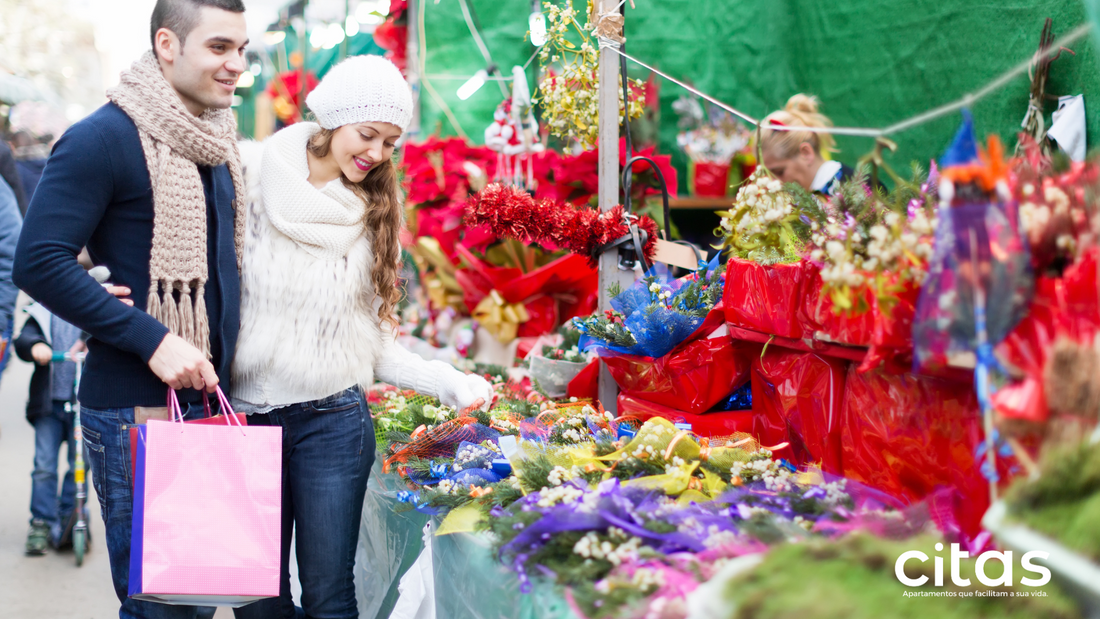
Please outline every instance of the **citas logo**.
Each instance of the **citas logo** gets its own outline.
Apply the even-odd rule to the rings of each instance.
[[[984,585],[988,587],[1011,586],[1015,585],[1013,570],[1013,551],[1000,552],[991,550],[978,555],[975,567],[975,576]],[[1050,581],[1051,573],[1047,567],[1033,563],[1033,559],[1047,559],[1050,553],[1039,551],[1030,551],[1021,557],[1021,566],[1025,572],[1039,577],[1033,578],[1026,576],[1020,578],[1020,584],[1031,587],[1043,586]],[[930,579],[925,574],[917,578],[909,578],[905,572],[905,566],[908,561],[915,560],[925,564],[930,557],[922,551],[912,550],[901,554],[895,563],[895,575],[900,582],[908,586],[915,587],[923,586]],[[969,552],[960,550],[960,544],[951,544],[949,571],[951,582],[958,587],[971,586],[970,578],[963,578],[960,574],[960,560],[970,558]],[[944,585],[944,557],[934,555],[934,586],[939,587]],[[991,561],[999,562],[1003,568],[1000,578],[989,578],[986,573],[986,564]],[[943,551],[943,544],[938,542],[935,546],[937,551]]]

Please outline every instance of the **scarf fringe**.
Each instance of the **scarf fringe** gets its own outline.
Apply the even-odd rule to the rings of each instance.
[[[212,358],[210,347],[210,330],[204,295],[204,284],[199,280],[193,280],[195,289],[194,301],[191,294],[192,282],[168,282],[161,280],[151,284],[147,302],[147,313],[162,323],[173,333],[202,351],[208,359]],[[174,297],[174,290],[179,290],[180,294],[178,302]]]
[[[210,329],[204,296],[204,286],[201,285],[197,287],[195,303],[195,328],[196,346],[205,353],[208,359],[212,358],[210,347]]]
[[[182,287],[178,308],[179,312],[180,330],[180,336],[186,341],[195,346],[195,321],[189,283],[185,283]]]

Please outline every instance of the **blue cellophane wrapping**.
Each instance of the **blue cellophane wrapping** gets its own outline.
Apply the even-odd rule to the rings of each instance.
[[[934,256],[929,265],[929,275],[922,288],[913,325],[914,372],[943,366],[954,356],[977,349],[975,326],[975,285],[973,257],[977,259],[977,281],[984,293],[987,339],[990,346],[999,343],[1025,315],[1034,285],[1026,239],[1018,230],[1015,202],[1006,203],[994,200],[960,205],[939,209]]]
[[[649,287],[653,281],[642,278],[610,300],[611,307],[624,316],[623,322],[635,337],[637,343],[628,347],[612,345],[603,339],[587,334],[581,336],[578,346],[587,352],[596,351],[600,356],[619,355],[637,355],[657,358],[665,355],[694,332],[704,321],[706,313],[701,316],[692,316],[658,305],[652,307],[653,299]],[[647,277],[654,277],[664,290],[672,291],[672,297],[664,303],[676,307],[681,300],[680,292],[692,275],[678,279],[672,278],[666,265],[658,263],[647,273]],[[719,267],[718,255],[707,265],[708,273]],[[724,285],[724,277],[717,285]]]

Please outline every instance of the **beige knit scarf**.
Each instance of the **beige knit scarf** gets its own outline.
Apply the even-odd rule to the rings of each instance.
[[[192,115],[163,75],[158,62],[150,50],[121,75],[120,85],[107,91],[107,97],[125,111],[137,126],[153,190],[154,220],[150,268],[150,286],[146,311],[165,325],[169,330],[210,355],[210,328],[204,298],[204,286],[208,278],[207,249],[207,210],[205,194],[197,165],[218,166],[227,163],[233,180],[235,221],[234,236],[239,269],[245,229],[244,190],[240,158],[236,141],[236,122],[230,109],[209,109],[200,117]]]

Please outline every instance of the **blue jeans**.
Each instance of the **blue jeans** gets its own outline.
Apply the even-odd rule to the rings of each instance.
[[[73,438],[73,413],[65,410],[66,401],[54,400],[51,414],[35,420],[35,451],[30,510],[33,520],[43,520],[50,528],[50,540],[56,544],[74,508],[76,488],[74,474],[76,450]],[[58,483],[59,453],[62,443],[67,443],[68,471],[65,475],[60,497],[58,493]]]
[[[260,601],[235,610],[236,619],[337,619],[358,617],[353,572],[361,516],[368,477],[375,457],[375,437],[367,403],[361,389],[353,388],[321,400],[282,407],[265,414],[250,414],[249,425],[270,425],[283,427],[283,478],[280,597]],[[291,536],[296,532],[296,562],[302,587],[302,609],[296,609],[290,593],[289,560]]]
[[[84,442],[91,468],[94,487],[100,503],[114,587],[120,603],[119,619],[211,619],[216,609],[212,607],[174,606],[135,600],[128,597],[128,585],[132,528],[132,477],[129,429],[134,426],[134,408],[97,409],[82,407],[81,416]],[[203,405],[199,404],[183,405],[185,419],[201,418],[204,414]]]

